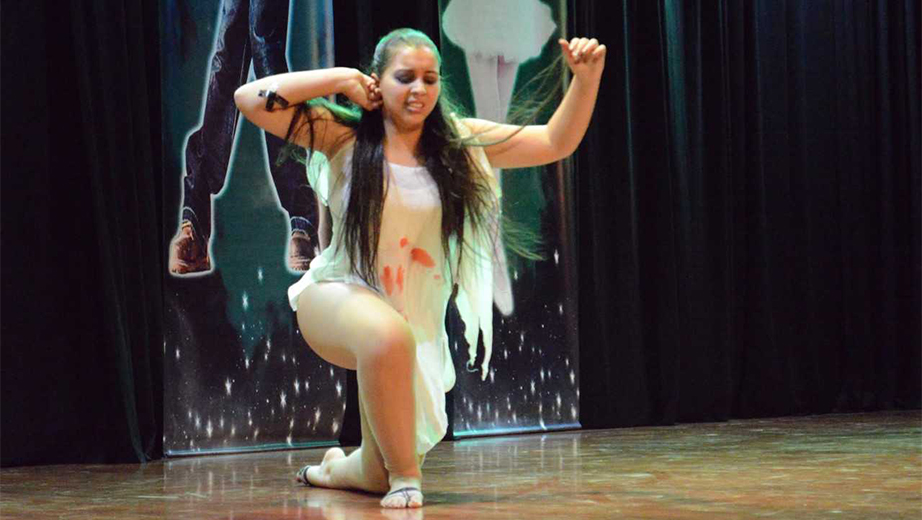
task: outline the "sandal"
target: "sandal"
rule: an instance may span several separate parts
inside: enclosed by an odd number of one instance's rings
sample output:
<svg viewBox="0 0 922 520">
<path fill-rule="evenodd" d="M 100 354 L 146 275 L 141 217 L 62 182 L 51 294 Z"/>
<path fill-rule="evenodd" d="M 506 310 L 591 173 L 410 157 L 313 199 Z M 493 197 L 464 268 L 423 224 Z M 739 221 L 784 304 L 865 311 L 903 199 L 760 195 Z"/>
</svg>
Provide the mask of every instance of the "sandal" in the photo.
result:
<svg viewBox="0 0 922 520">
<path fill-rule="evenodd" d="M 412 486 L 405 487 L 395 490 L 388 493 L 383 497 L 382 502 L 391 496 L 400 494 L 404 500 L 404 506 L 401 508 L 412 508 L 421 507 L 423 504 L 415 505 L 411 505 L 413 497 L 413 493 L 417 494 L 422 499 L 422 493 L 420 489 Z"/>
<path fill-rule="evenodd" d="M 296 482 L 304 485 L 309 487 L 313 487 L 309 481 L 307 477 L 308 470 L 314 466 L 310 465 L 307 465 L 302 468 L 296 473 Z"/>
</svg>

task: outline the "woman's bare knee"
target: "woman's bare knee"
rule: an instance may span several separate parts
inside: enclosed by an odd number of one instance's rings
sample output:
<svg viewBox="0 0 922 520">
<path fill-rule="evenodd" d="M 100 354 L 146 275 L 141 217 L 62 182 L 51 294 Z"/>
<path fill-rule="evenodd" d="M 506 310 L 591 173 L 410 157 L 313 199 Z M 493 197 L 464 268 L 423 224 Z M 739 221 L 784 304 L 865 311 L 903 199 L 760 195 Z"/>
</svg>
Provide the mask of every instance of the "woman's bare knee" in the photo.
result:
<svg viewBox="0 0 922 520">
<path fill-rule="evenodd" d="M 379 324 L 356 351 L 357 364 L 362 365 L 403 365 L 406 369 L 410 369 L 416 357 L 416 344 L 410 328 L 403 320 L 399 319 Z"/>
</svg>

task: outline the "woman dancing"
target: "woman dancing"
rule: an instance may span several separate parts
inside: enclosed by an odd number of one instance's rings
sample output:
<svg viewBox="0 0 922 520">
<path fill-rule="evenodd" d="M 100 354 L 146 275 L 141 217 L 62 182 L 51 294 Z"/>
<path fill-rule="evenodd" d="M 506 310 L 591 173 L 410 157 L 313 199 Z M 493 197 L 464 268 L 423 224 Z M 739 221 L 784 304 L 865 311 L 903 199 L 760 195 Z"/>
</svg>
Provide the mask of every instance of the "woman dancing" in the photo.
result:
<svg viewBox="0 0 922 520">
<path fill-rule="evenodd" d="M 377 43 L 369 75 L 347 67 L 279 74 L 244 85 L 234 94 L 238 108 L 256 126 L 308 149 L 309 181 L 332 215 L 332 243 L 315 259 L 301 280 L 289 289 L 289 299 L 306 342 L 324 360 L 357 372 L 362 445 L 347 456 L 340 448 L 330 448 L 318 466 L 305 466 L 295 477 L 302 484 L 385 494 L 380 504 L 386 508 L 409 508 L 423 505 L 421 466 L 426 453 L 444 436 L 447 426 L 444 395 L 456 381 L 444 325 L 447 304 L 453 293 L 466 328 L 465 336 L 474 349 L 480 332 L 487 350 L 480 370 L 487 375 L 492 337 L 492 243 L 500 193 L 491 168 L 515 168 L 542 165 L 561 160 L 575 151 L 591 119 L 607 50 L 594 39 L 578 38 L 558 43 L 574 76 L 567 92 L 547 125 L 516 126 L 454 116 L 441 97 L 440 52 L 426 35 L 413 29 L 398 29 Z M 362 110 L 350 111 L 321 100 L 336 93 L 345 95 Z M 313 151 L 322 153 L 329 161 L 322 169 L 311 163 Z"/>
</svg>

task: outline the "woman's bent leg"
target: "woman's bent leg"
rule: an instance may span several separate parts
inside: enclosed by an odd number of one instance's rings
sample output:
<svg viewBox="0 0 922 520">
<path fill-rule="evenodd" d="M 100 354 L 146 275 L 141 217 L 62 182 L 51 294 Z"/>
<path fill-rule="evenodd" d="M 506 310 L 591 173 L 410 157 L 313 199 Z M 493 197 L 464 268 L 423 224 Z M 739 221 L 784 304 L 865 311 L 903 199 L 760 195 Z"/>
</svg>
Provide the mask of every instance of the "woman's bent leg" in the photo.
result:
<svg viewBox="0 0 922 520">
<path fill-rule="evenodd" d="M 312 482 L 333 487 L 355 488 L 378 492 L 398 486 L 420 486 L 421 475 L 415 452 L 415 397 L 413 387 L 413 373 L 415 366 L 415 345 L 410 328 L 402 317 L 373 291 L 360 286 L 338 283 L 322 283 L 308 287 L 299 298 L 298 322 L 305 339 L 320 357 L 339 366 L 357 370 L 363 432 L 363 446 L 348 457 L 334 457 L 312 473 Z"/>
</svg>

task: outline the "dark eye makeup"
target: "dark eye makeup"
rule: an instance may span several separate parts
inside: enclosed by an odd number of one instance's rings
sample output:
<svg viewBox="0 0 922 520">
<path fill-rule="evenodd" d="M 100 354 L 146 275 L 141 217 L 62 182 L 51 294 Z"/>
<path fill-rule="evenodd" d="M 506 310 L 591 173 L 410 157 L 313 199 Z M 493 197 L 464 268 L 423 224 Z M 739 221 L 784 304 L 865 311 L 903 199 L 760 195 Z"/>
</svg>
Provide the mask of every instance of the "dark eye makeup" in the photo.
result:
<svg viewBox="0 0 922 520">
<path fill-rule="evenodd" d="M 400 82 L 405 84 L 410 83 L 415 79 L 415 74 L 408 72 L 399 72 L 395 74 L 395 78 Z M 433 74 L 428 74 L 424 76 L 424 82 L 428 84 L 432 85 L 437 83 L 439 79 L 437 75 Z"/>
</svg>

